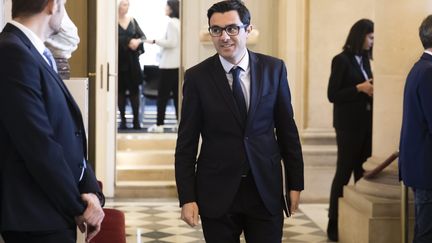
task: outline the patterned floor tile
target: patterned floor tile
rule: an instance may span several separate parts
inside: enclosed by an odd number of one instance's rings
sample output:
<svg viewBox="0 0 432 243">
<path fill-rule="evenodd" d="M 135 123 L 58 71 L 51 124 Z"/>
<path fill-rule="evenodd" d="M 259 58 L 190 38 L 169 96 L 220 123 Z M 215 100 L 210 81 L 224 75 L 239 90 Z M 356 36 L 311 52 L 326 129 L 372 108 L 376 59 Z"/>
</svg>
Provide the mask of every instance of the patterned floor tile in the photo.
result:
<svg viewBox="0 0 432 243">
<path fill-rule="evenodd" d="M 179 227 L 168 227 L 170 228 L 160 229 L 159 231 L 167 233 L 176 234 L 184 235 L 188 233 L 195 232 L 196 232 L 196 229 L 191 228 Z"/>
<path fill-rule="evenodd" d="M 116 200 L 115 202 L 107 202 L 106 208 L 115 208 L 125 212 L 126 222 L 127 243 L 150 243 L 154 242 L 163 243 L 205 243 L 200 225 L 196 227 L 192 228 L 179 219 L 180 211 L 177 201 L 167 202 L 143 202 L 137 201 L 133 202 Z M 283 233 L 284 231 L 283 243 L 310 243 L 327 242 L 325 232 L 316 223 L 318 219 L 311 219 L 312 214 L 306 214 L 299 210 L 292 218 L 285 219 Z M 320 205 L 311 209 L 315 210 L 319 209 L 322 211 L 326 209 Z M 246 242 L 241 236 L 241 243 Z M 318 215 L 325 215 L 324 212 Z M 308 211 L 312 210 L 306 207 Z M 139 235 L 139 240 L 136 236 Z"/>
<path fill-rule="evenodd" d="M 162 241 L 164 241 L 176 243 L 188 243 L 196 241 L 196 239 L 195 237 L 191 237 L 182 235 L 174 235 L 169 237 L 161 238 Z"/>
</svg>

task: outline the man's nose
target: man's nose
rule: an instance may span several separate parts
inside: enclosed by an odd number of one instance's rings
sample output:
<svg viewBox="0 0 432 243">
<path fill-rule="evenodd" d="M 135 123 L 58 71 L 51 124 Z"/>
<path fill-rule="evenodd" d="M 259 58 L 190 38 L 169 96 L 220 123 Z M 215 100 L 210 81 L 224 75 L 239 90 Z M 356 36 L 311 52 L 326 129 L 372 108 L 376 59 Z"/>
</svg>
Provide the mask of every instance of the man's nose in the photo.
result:
<svg viewBox="0 0 432 243">
<path fill-rule="evenodd" d="M 223 41 L 229 40 L 230 38 L 231 37 L 227 34 L 226 30 L 222 30 L 222 33 L 220 37 Z"/>
</svg>

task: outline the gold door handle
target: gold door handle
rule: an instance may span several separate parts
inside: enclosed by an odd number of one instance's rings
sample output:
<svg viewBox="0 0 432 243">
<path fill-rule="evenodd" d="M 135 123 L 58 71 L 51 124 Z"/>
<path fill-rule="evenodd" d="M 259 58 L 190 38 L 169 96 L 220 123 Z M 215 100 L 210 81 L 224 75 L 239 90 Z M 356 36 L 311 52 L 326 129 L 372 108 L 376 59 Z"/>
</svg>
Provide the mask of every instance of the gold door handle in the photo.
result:
<svg viewBox="0 0 432 243">
<path fill-rule="evenodd" d="M 96 77 L 96 73 L 94 72 L 89 72 L 88 75 L 90 77 Z"/>
</svg>

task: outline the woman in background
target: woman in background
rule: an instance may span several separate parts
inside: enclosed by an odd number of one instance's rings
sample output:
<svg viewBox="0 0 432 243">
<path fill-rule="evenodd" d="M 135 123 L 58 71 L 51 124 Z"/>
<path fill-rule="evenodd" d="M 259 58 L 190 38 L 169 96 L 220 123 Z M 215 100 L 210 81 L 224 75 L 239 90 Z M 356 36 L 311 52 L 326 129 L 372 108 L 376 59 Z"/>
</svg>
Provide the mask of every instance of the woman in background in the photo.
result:
<svg viewBox="0 0 432 243">
<path fill-rule="evenodd" d="M 370 59 L 372 59 L 372 55 L 374 36 L 374 25 L 372 21 L 367 19 L 361 19 L 352 26 L 342 52 L 333 58 L 332 62 L 331 71 L 328 87 L 328 99 L 334 105 L 333 114 L 333 125 L 336 131 L 336 138 L 338 151 L 336 171 L 331 188 L 329 214 L 329 221 L 327 231 L 329 240 L 338 241 L 338 198 L 342 196 L 343 190 L 343 186 L 348 184 L 352 173 L 354 173 L 354 181 L 357 182 L 362 176 L 364 171 L 362 165 L 371 155 L 372 133 L 372 102 L 373 93 L 372 74 L 370 64 Z"/>
<path fill-rule="evenodd" d="M 143 80 L 143 75 L 139 61 L 139 56 L 144 53 L 143 42 L 146 38 L 135 19 L 127 14 L 129 9 L 129 0 L 121 0 L 119 4 L 119 27 L 118 31 L 119 35 L 118 60 L 118 68 L 119 72 L 118 77 L 118 105 L 121 117 L 120 129 L 126 129 L 126 120 L 125 115 L 126 97 L 129 97 L 133 113 L 133 129 L 140 129 L 139 112 L 139 86 Z"/>
<path fill-rule="evenodd" d="M 166 106 L 171 94 L 174 101 L 176 116 L 178 119 L 178 83 L 180 60 L 180 32 L 179 9 L 179 0 L 168 0 L 167 3 L 165 12 L 169 19 L 165 38 L 161 39 L 146 40 L 147 43 L 161 46 L 162 48 L 161 58 L 159 66 L 161 73 L 161 77 L 158 88 L 157 109 L 157 123 L 148 128 L 148 132 L 156 132 L 160 133 L 164 131 L 164 123 Z"/>
</svg>

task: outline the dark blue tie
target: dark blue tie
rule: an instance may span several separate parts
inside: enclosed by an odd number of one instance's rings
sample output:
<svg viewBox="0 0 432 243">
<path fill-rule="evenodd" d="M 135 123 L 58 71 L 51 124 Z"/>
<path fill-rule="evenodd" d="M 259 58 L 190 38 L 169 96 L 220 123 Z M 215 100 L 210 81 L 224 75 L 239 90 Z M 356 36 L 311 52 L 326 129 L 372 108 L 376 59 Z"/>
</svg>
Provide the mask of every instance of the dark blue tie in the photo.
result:
<svg viewBox="0 0 432 243">
<path fill-rule="evenodd" d="M 46 47 L 43 53 L 43 54 L 47 59 L 49 63 L 49 65 L 53 68 L 55 72 L 59 72 L 57 70 L 57 66 L 53 56 L 49 49 L 47 48 Z"/>
<path fill-rule="evenodd" d="M 244 94 L 241 87 L 240 78 L 240 72 L 243 70 L 239 67 L 233 67 L 230 72 L 233 76 L 233 81 L 232 85 L 233 95 L 238 108 L 242 119 L 242 122 L 245 123 L 247 118 L 247 108 Z M 248 175 L 250 169 L 248 161 L 246 160 L 242 167 L 242 177 L 244 177 Z"/>
<path fill-rule="evenodd" d="M 247 118 L 247 110 L 245 98 L 244 94 L 241 87 L 240 80 L 240 73 L 242 69 L 239 67 L 233 67 L 230 72 L 233 76 L 233 80 L 232 87 L 233 95 L 240 113 L 243 122 L 245 122 Z"/>
</svg>

